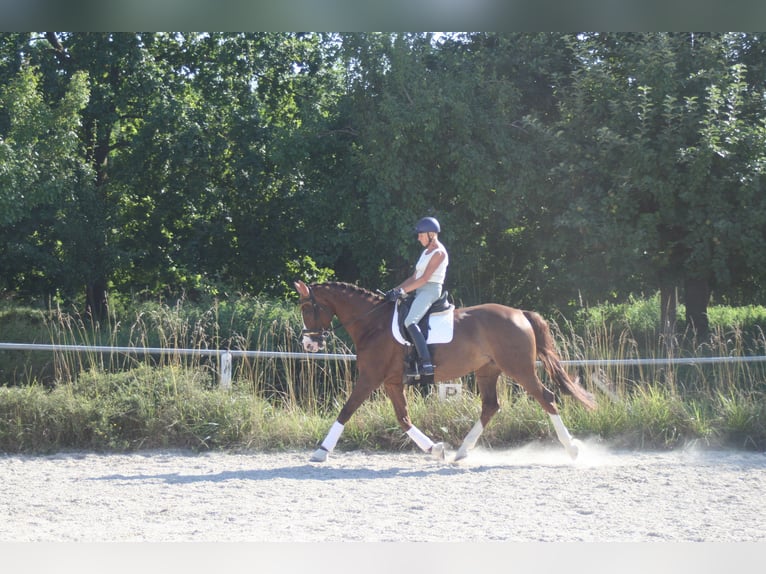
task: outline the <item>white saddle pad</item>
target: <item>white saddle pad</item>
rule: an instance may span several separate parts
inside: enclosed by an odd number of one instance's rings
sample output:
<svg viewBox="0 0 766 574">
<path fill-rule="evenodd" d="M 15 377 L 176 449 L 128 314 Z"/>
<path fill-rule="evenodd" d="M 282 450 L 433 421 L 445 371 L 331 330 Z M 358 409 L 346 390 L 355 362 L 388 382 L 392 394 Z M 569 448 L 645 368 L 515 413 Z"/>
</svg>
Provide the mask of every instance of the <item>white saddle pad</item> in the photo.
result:
<svg viewBox="0 0 766 574">
<path fill-rule="evenodd" d="M 438 344 L 451 342 L 454 334 L 454 305 L 450 304 L 448 309 L 436 313 L 432 313 L 429 317 L 429 330 L 427 340 L 427 344 Z M 411 343 L 403 338 L 399 329 L 398 320 L 398 306 L 396 306 L 393 314 L 392 327 L 392 334 L 396 341 L 404 345 L 411 345 Z"/>
</svg>

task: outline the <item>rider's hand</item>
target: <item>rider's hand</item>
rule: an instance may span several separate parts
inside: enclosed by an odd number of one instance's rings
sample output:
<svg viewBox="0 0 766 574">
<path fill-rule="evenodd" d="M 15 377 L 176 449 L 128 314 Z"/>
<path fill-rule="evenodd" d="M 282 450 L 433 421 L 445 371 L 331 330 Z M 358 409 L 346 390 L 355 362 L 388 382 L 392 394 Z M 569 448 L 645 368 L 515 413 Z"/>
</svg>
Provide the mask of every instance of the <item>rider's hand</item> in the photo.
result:
<svg viewBox="0 0 766 574">
<path fill-rule="evenodd" d="M 394 288 L 385 293 L 385 300 L 393 302 L 405 295 L 405 291 L 400 288 Z"/>
</svg>

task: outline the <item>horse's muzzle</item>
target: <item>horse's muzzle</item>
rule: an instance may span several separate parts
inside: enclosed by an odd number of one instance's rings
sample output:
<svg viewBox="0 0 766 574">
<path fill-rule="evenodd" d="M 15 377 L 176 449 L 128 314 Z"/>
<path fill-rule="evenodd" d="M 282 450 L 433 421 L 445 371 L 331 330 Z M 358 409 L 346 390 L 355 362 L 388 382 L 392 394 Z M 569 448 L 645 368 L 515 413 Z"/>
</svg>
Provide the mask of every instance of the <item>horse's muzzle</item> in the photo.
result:
<svg viewBox="0 0 766 574">
<path fill-rule="evenodd" d="M 329 335 L 328 331 L 320 331 L 322 332 L 305 330 L 302 333 L 302 342 L 304 350 L 308 352 L 318 352 L 326 348 L 326 340 Z"/>
</svg>

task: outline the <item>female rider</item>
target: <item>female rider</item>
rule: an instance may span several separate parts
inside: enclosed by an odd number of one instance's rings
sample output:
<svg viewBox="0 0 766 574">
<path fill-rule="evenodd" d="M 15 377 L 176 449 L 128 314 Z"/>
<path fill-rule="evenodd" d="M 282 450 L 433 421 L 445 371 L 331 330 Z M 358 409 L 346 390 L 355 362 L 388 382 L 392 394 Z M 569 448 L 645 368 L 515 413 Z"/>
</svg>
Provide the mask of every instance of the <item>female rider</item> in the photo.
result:
<svg viewBox="0 0 766 574">
<path fill-rule="evenodd" d="M 386 300 L 393 301 L 414 290 L 415 298 L 405 319 L 404 325 L 413 342 L 420 359 L 420 372 L 408 373 L 408 376 L 424 375 L 425 383 L 433 382 L 434 369 L 426 342 L 418 324 L 429 308 L 441 295 L 449 259 L 447 250 L 439 240 L 440 224 L 434 217 L 424 217 L 417 222 L 415 229 L 418 240 L 424 248 L 412 275 L 398 286 L 386 293 Z"/>
</svg>

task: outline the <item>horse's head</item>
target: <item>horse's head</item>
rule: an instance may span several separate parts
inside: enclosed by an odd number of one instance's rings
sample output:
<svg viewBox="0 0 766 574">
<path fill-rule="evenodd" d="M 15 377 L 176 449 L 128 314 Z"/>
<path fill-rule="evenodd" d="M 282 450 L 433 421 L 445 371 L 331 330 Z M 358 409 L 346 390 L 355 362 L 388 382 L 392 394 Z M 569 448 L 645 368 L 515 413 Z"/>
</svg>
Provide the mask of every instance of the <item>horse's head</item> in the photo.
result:
<svg viewBox="0 0 766 574">
<path fill-rule="evenodd" d="M 299 279 L 294 285 L 299 295 L 299 300 L 303 322 L 302 341 L 304 349 L 308 352 L 318 352 L 326 347 L 326 340 L 329 336 L 331 331 L 330 327 L 334 313 L 331 309 L 317 299 L 312 289 Z"/>
</svg>

